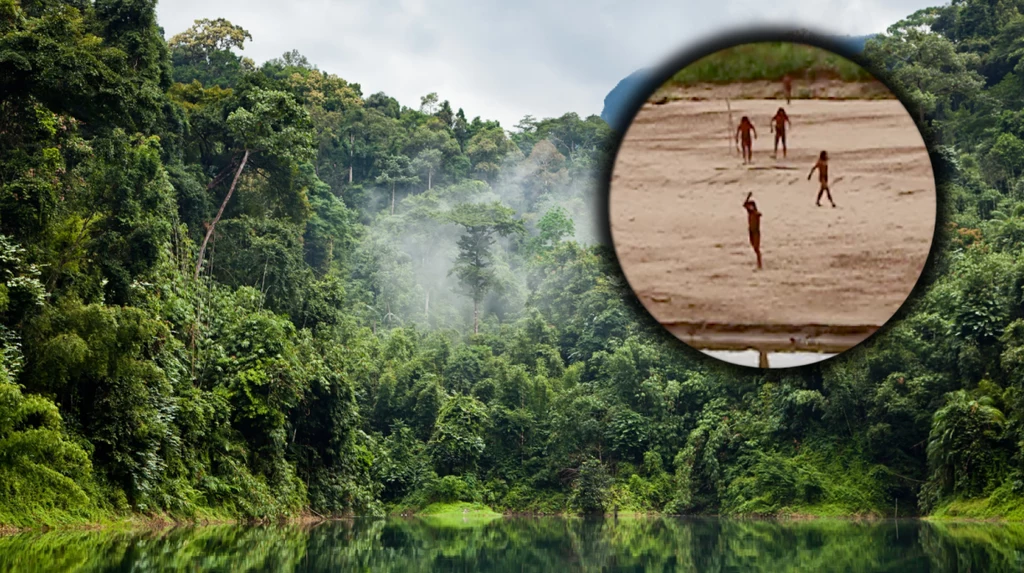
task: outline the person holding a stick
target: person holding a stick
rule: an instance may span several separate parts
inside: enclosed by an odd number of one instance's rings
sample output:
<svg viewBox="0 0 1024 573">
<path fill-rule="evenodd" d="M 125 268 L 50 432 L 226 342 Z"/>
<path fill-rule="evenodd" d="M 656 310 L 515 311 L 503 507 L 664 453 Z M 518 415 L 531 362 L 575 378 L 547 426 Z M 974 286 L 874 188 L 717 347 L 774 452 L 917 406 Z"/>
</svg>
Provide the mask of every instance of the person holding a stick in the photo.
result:
<svg viewBox="0 0 1024 573">
<path fill-rule="evenodd" d="M 762 269 L 762 257 L 760 247 L 760 221 L 762 213 L 757 210 L 756 204 L 751 198 L 753 192 L 749 192 L 743 204 L 748 214 L 748 225 L 749 239 L 757 258 L 757 268 Z"/>
<path fill-rule="evenodd" d="M 816 205 L 820 207 L 820 201 L 823 193 L 827 194 L 827 196 L 833 208 L 836 207 L 830 192 L 828 180 L 828 162 L 829 158 L 827 152 L 823 150 L 820 154 L 819 158 L 809 173 L 807 179 L 810 180 L 815 170 L 819 171 L 819 181 L 820 185 L 819 192 L 817 196 Z"/>
<path fill-rule="evenodd" d="M 752 161 L 752 146 L 751 133 L 753 133 L 753 139 L 757 138 L 756 130 L 747 115 L 741 118 L 735 137 L 738 142 L 742 139 L 742 148 L 744 164 L 748 163 Z"/>
<path fill-rule="evenodd" d="M 784 159 L 787 153 L 786 138 L 786 133 L 787 123 L 791 128 L 791 123 L 789 118 L 784 109 L 780 107 L 772 120 L 772 127 L 769 129 L 775 133 L 774 148 L 774 153 L 773 157 L 777 158 L 777 154 L 780 140 L 782 144 Z"/>
</svg>

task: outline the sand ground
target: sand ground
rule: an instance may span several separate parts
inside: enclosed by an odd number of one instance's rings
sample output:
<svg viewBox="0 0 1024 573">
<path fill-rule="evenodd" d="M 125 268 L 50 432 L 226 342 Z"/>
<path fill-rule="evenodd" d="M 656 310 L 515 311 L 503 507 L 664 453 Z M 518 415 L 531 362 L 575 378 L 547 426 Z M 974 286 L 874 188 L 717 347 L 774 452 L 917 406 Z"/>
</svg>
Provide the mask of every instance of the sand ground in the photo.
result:
<svg viewBox="0 0 1024 573">
<path fill-rule="evenodd" d="M 612 236 L 625 275 L 645 306 L 662 323 L 741 325 L 809 325 L 882 326 L 901 306 L 920 276 L 931 246 L 936 214 L 936 189 L 926 147 L 912 120 L 898 100 L 795 100 L 786 108 L 792 122 L 787 158 L 772 159 L 774 135 L 769 132 L 770 118 L 784 101 L 748 99 L 730 101 L 734 126 L 743 114 L 752 117 L 758 136 L 753 145 L 753 164 L 746 167 L 731 137 L 725 99 L 682 100 L 644 107 L 628 130 L 615 162 L 609 198 Z M 808 181 L 807 174 L 823 148 L 830 153 L 830 183 L 837 208 L 816 206 L 817 173 Z M 742 204 L 749 191 L 763 215 L 761 228 L 764 269 L 759 271 L 748 237 L 747 216 Z"/>
</svg>

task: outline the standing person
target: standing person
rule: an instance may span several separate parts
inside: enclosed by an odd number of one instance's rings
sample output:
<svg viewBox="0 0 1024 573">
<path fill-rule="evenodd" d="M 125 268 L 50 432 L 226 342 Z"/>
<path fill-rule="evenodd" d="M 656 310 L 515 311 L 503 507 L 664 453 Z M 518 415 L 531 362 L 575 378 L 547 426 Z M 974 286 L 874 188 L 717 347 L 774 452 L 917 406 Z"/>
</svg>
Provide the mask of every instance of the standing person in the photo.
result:
<svg viewBox="0 0 1024 573">
<path fill-rule="evenodd" d="M 831 195 L 828 182 L 828 162 L 829 158 L 827 152 L 823 150 L 820 154 L 819 158 L 809 173 L 808 178 L 809 181 L 815 170 L 818 170 L 820 187 L 816 202 L 816 206 L 821 206 L 820 201 L 823 193 L 827 194 L 827 196 L 833 208 L 836 207 Z"/>
<path fill-rule="evenodd" d="M 740 141 L 742 135 L 742 150 L 745 164 L 752 161 L 752 148 L 751 133 L 753 133 L 753 139 L 757 138 L 756 130 L 747 116 L 743 116 L 740 121 L 736 134 L 736 140 Z"/>
<path fill-rule="evenodd" d="M 792 79 L 787 73 L 782 79 L 784 95 L 785 95 L 787 106 L 790 105 L 791 96 L 792 88 Z"/>
<path fill-rule="evenodd" d="M 789 117 L 785 112 L 784 108 L 780 107 L 772 120 L 773 122 L 770 130 L 775 133 L 774 150 L 774 157 L 777 158 L 777 154 L 780 141 L 781 141 L 785 158 L 787 153 L 786 138 L 786 131 L 787 123 L 791 128 L 791 123 Z"/>
<path fill-rule="evenodd" d="M 748 223 L 749 239 L 757 258 L 757 268 L 762 269 L 762 257 L 760 247 L 760 220 L 763 214 L 757 210 L 756 203 L 751 199 L 752 192 L 748 194 L 743 205 L 748 214 Z"/>
</svg>

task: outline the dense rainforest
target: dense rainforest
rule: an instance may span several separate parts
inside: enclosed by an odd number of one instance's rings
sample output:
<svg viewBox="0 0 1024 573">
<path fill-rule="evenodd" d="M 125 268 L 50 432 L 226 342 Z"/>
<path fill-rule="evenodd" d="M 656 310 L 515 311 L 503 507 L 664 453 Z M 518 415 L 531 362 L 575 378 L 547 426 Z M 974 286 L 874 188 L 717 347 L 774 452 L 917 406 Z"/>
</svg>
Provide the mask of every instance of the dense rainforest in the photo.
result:
<svg viewBox="0 0 1024 573">
<path fill-rule="evenodd" d="M 863 346 L 818 366 L 763 372 L 711 361 L 665 333 L 634 299 L 601 232 L 600 181 L 616 138 L 599 117 L 525 118 L 512 129 L 475 117 L 431 92 L 413 108 L 318 68 L 296 51 L 259 65 L 242 55 L 249 32 L 223 19 L 203 20 L 167 39 L 156 21 L 154 0 L 0 0 L 0 525 L 88 523 L 129 515 L 254 519 L 293 515 L 375 515 L 466 501 L 512 512 L 654 511 L 676 513 L 853 515 L 921 514 L 1024 517 L 1024 264 L 1018 260 L 1024 238 L 1024 0 L 969 0 L 918 12 L 867 42 L 863 59 L 908 103 L 932 147 L 940 185 L 940 227 L 926 276 L 898 317 Z"/>
</svg>

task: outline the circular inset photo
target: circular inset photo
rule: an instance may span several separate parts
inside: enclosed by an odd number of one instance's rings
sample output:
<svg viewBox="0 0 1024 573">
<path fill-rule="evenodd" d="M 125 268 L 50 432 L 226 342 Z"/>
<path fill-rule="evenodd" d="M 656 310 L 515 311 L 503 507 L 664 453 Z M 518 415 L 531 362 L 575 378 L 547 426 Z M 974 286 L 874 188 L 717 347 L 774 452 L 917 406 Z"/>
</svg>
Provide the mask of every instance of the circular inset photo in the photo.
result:
<svg viewBox="0 0 1024 573">
<path fill-rule="evenodd" d="M 609 208 L 612 241 L 623 272 L 635 293 L 654 318 L 685 343 L 723 361 L 760 368 L 784 368 L 820 362 L 859 344 L 889 320 L 908 297 L 920 277 L 931 249 L 936 217 L 936 186 L 927 147 L 909 112 L 886 86 L 855 62 L 816 46 L 787 42 L 760 42 L 739 45 L 708 55 L 684 67 L 651 94 L 624 133 L 611 173 Z"/>
</svg>

